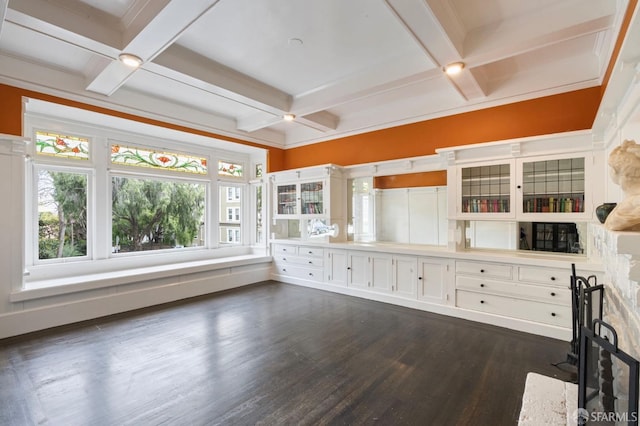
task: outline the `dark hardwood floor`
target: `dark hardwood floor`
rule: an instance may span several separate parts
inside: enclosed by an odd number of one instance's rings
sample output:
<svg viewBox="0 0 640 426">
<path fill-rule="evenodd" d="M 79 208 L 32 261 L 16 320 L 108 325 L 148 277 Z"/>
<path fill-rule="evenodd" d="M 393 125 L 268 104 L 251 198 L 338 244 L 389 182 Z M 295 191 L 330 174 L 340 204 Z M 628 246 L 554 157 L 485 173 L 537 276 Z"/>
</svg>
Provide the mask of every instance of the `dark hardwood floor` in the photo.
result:
<svg viewBox="0 0 640 426">
<path fill-rule="evenodd" d="M 276 282 L 269 282 L 217 294 L 0 341 L 0 425 L 254 425 L 342 424 L 421 425 L 516 425 L 527 371 L 533 371 L 567 380 L 571 375 L 549 364 L 565 359 L 568 343 L 453 318 Z"/>
</svg>

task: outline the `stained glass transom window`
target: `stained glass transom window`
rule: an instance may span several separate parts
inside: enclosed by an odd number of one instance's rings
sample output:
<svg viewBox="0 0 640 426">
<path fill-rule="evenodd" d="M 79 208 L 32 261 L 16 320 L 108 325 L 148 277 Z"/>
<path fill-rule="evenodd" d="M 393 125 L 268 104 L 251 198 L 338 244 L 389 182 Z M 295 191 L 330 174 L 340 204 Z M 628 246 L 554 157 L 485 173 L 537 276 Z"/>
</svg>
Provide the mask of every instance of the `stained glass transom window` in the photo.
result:
<svg viewBox="0 0 640 426">
<path fill-rule="evenodd" d="M 114 164 L 153 168 L 181 172 L 200 174 L 207 174 L 207 159 L 199 157 L 163 151 L 158 151 L 144 148 L 124 146 L 114 143 L 111 147 L 111 162 Z"/>
<path fill-rule="evenodd" d="M 89 160 L 89 139 L 80 137 L 44 132 L 36 132 L 36 148 L 37 154 L 48 155 L 60 158 L 70 158 L 84 160 Z"/>
<path fill-rule="evenodd" d="M 233 163 L 222 161 L 218 161 L 218 173 L 220 176 L 243 177 L 243 166 L 240 164 Z"/>
</svg>

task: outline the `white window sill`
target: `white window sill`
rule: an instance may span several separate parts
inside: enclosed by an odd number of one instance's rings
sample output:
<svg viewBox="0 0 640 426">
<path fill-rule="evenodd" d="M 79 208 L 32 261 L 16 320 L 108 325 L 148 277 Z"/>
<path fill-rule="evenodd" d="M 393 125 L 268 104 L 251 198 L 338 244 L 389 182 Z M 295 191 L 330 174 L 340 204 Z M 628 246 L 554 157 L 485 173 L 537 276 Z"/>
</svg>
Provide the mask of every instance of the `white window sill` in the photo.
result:
<svg viewBox="0 0 640 426">
<path fill-rule="evenodd" d="M 10 302 L 18 302 L 109 287 L 181 275 L 263 263 L 268 263 L 272 261 L 272 256 L 250 254 L 210 259 L 151 266 L 92 274 L 85 274 L 59 278 L 26 282 L 24 288 L 10 294 Z"/>
</svg>

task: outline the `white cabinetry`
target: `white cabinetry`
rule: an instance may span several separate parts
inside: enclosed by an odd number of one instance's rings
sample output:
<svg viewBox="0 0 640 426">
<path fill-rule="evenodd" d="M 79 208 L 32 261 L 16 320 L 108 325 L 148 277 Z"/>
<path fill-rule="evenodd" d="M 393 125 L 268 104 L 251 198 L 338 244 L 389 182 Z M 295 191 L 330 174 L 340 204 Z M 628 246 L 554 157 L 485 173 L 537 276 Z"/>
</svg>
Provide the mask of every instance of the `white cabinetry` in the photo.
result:
<svg viewBox="0 0 640 426">
<path fill-rule="evenodd" d="M 347 251 L 343 250 L 328 249 L 326 258 L 325 269 L 326 283 L 333 285 L 346 286 L 349 276 L 347 267 L 348 259 Z"/>
<path fill-rule="evenodd" d="M 395 256 L 389 253 L 369 252 L 355 252 L 348 253 L 348 286 L 354 288 L 361 288 L 376 292 L 392 294 L 397 296 L 415 298 L 416 294 L 417 268 L 417 258 L 413 256 Z"/>
<path fill-rule="evenodd" d="M 326 225 L 338 224 L 339 236 L 332 237 L 331 241 L 344 241 L 346 237 L 346 182 L 341 168 L 334 165 L 324 165 L 295 170 L 273 173 L 269 174 L 272 205 L 272 234 L 276 234 L 275 238 L 284 238 L 278 234 L 290 236 L 291 226 L 298 228 L 297 232 L 304 239 L 314 237 L 318 229 L 310 226 L 311 221 L 320 220 Z"/>
<path fill-rule="evenodd" d="M 449 217 L 461 220 L 517 220 L 537 222 L 591 221 L 594 206 L 603 201 L 603 187 L 596 179 L 597 171 L 605 167 L 603 153 L 595 149 L 591 132 L 579 131 L 536 137 L 524 138 L 491 143 L 438 149 L 437 152 L 448 159 L 449 165 L 447 172 L 448 179 Z"/>
<path fill-rule="evenodd" d="M 347 267 L 348 273 L 347 282 L 349 287 L 360 288 L 369 288 L 369 273 L 370 261 L 369 254 L 366 252 L 349 251 L 347 257 Z"/>
<path fill-rule="evenodd" d="M 448 266 L 442 259 L 436 258 L 430 258 L 420 257 L 417 261 L 418 266 L 417 287 L 417 295 L 418 299 L 434 303 L 444 303 L 446 300 L 446 274 Z"/>
<path fill-rule="evenodd" d="M 278 275 L 283 276 L 288 276 L 299 279 L 316 282 L 324 282 L 324 249 L 316 247 L 306 246 L 280 245 L 275 244 L 273 248 L 274 265 Z"/>
<path fill-rule="evenodd" d="M 368 280 L 371 290 L 385 292 L 390 292 L 392 288 L 392 278 L 393 274 L 392 270 L 393 266 L 392 256 L 390 254 L 382 253 L 371 253 L 369 256 L 369 262 L 370 266 L 369 271 L 369 280 Z"/>
<path fill-rule="evenodd" d="M 569 270 L 517 265 L 485 262 L 456 261 L 456 306 L 461 308 L 567 328 L 571 328 L 571 302 L 569 286 Z"/>
<path fill-rule="evenodd" d="M 540 221 L 589 219 L 593 210 L 590 190 L 589 171 L 592 161 L 592 153 L 578 153 L 569 155 L 542 156 L 523 159 L 488 162 L 456 167 L 458 196 L 456 202 L 456 217 L 467 219 L 481 219 L 490 215 L 491 219 L 502 218 L 508 219 L 515 218 Z"/>
<path fill-rule="evenodd" d="M 417 296 L 418 260 L 415 256 L 394 256 L 393 261 L 393 274 L 392 289 L 393 293 L 401 297 L 414 298 Z"/>
</svg>

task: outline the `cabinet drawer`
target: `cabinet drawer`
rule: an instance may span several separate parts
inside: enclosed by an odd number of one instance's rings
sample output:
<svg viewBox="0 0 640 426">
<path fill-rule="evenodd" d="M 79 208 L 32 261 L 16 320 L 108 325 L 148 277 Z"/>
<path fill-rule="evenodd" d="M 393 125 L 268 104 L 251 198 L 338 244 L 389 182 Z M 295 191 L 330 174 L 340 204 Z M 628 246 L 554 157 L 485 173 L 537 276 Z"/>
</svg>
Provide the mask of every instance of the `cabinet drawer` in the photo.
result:
<svg viewBox="0 0 640 426">
<path fill-rule="evenodd" d="M 322 267 L 324 258 L 320 257 L 313 257 L 293 256 L 285 257 L 285 259 L 291 263 L 293 263 L 303 266 L 301 265 L 316 267 Z"/>
<path fill-rule="evenodd" d="M 495 294 L 542 301 L 560 305 L 571 306 L 570 290 L 568 289 L 514 283 L 473 277 L 460 276 L 456 278 L 456 287 L 465 290 L 472 290 L 476 292 Z"/>
<path fill-rule="evenodd" d="M 298 265 L 284 264 L 279 262 L 275 264 L 275 268 L 278 274 L 312 281 L 322 282 L 324 279 L 324 273 L 323 269 L 317 268 L 306 268 Z"/>
<path fill-rule="evenodd" d="M 498 278 L 511 279 L 512 277 L 512 266 L 508 265 L 476 262 L 458 261 L 456 264 L 456 274 L 466 274 Z"/>
<path fill-rule="evenodd" d="M 456 293 L 456 306 L 467 309 L 516 318 L 567 328 L 571 328 L 571 311 L 570 307 L 549 304 L 542 302 L 533 301 L 494 295 L 457 290 Z"/>
<path fill-rule="evenodd" d="M 322 258 L 324 255 L 324 250 L 321 248 L 316 247 L 300 246 L 302 247 L 298 247 L 298 255 L 303 256 L 318 257 Z"/>
<path fill-rule="evenodd" d="M 548 285 L 555 285 L 568 288 L 570 287 L 570 276 L 571 274 L 570 269 L 544 268 L 530 267 L 521 267 L 519 269 L 518 279 L 521 281 L 528 282 L 540 283 Z"/>
<path fill-rule="evenodd" d="M 297 253 L 297 246 L 281 245 L 275 244 L 273 250 L 274 254 L 283 254 L 296 255 Z"/>
</svg>

